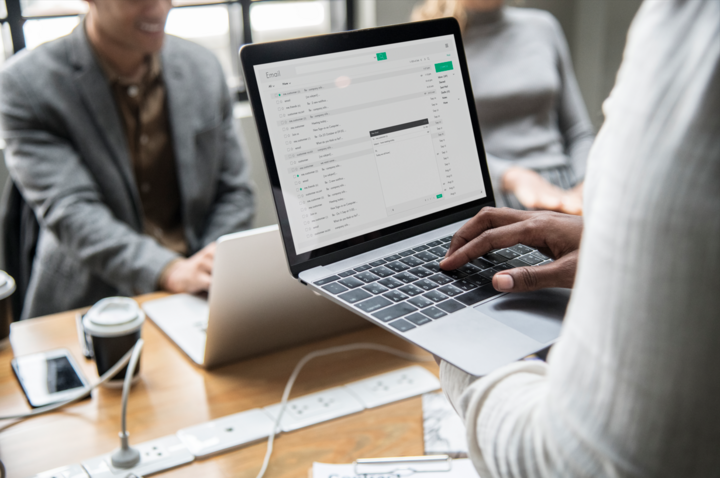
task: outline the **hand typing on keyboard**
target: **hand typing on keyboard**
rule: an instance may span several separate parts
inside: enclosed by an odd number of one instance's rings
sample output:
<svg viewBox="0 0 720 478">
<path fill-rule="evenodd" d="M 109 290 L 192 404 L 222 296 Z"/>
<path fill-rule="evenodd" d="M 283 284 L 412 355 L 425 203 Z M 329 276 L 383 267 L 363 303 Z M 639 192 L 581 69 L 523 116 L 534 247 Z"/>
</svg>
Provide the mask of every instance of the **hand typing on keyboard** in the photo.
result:
<svg viewBox="0 0 720 478">
<path fill-rule="evenodd" d="M 445 258 L 440 263 L 440 267 L 447 271 L 456 269 L 481 256 L 492 258 L 493 250 L 510 247 L 519 244 L 536 248 L 556 261 L 536 266 L 522 266 L 498 272 L 492 276 L 492 284 L 496 290 L 506 292 L 517 292 L 534 290 L 551 287 L 572 287 L 576 272 L 578 253 L 584 220 L 580 217 L 545 211 L 523 211 L 506 208 L 485 207 L 454 234 Z"/>
<path fill-rule="evenodd" d="M 160 289 L 175 293 L 196 293 L 208 291 L 210 286 L 216 243 L 213 242 L 202 249 L 189 258 L 180 258 L 173 261 L 169 264 L 163 272 L 159 281 L 159 285 Z"/>
<path fill-rule="evenodd" d="M 529 275 L 536 270 L 545 271 L 544 266 L 553 262 L 547 256 L 532 247 L 516 242 L 507 247 L 497 248 L 491 245 L 485 248 L 481 245 L 479 250 L 488 252 L 481 257 L 464 254 L 459 259 L 451 258 L 444 261 L 455 261 L 454 267 L 440 266 L 440 262 L 450 249 L 453 237 L 445 236 L 394 253 L 317 280 L 313 283 L 330 294 L 402 333 L 408 332 L 437 320 L 481 303 L 500 294 L 491 284 L 492 280 L 510 270 L 530 269 Z M 486 235 L 483 228 L 473 228 L 466 225 L 464 234 L 455 238 L 456 244 L 453 250 L 457 255 L 464 251 L 458 244 L 473 246 L 469 239 L 456 243 L 463 237 L 471 238 L 470 233 L 476 232 L 482 237 Z M 534 241 L 542 244 L 543 250 L 556 252 L 556 257 L 565 256 L 564 263 L 573 265 L 569 285 L 574 275 L 574 264 L 569 261 L 570 256 L 548 246 L 545 241 Z M 582 228 L 582 222 L 574 222 L 580 225 L 577 242 Z M 512 222 L 506 219 L 505 224 Z M 478 216 L 470 222 L 478 220 Z"/>
</svg>

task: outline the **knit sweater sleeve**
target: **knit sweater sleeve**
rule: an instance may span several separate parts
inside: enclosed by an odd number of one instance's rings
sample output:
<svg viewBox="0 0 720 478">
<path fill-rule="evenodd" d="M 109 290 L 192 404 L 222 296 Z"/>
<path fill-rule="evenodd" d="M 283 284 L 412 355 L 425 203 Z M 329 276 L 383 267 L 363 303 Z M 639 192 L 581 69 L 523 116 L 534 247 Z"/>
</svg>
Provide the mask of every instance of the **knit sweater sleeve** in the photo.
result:
<svg viewBox="0 0 720 478">
<path fill-rule="evenodd" d="M 644 3 L 632 25 L 616 85 L 605 104 L 606 120 L 589 157 L 585 201 L 586 218 L 575 284 L 561 335 L 549 356 L 548 364 L 525 362 L 511 363 L 478 380 L 445 363 L 441 364 L 441 385 L 466 424 L 470 457 L 483 478 L 600 477 L 659 477 L 720 476 L 720 406 L 720 376 L 715 368 L 720 330 L 720 187 L 720 41 L 720 2 L 669 1 Z"/>
</svg>

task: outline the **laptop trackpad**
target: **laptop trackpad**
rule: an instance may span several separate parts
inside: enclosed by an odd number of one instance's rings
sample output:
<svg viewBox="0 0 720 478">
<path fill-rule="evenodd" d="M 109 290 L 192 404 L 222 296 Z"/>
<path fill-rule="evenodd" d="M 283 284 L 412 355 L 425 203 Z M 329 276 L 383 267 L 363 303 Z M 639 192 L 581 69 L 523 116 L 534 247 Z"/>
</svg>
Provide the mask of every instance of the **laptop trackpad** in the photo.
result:
<svg viewBox="0 0 720 478">
<path fill-rule="evenodd" d="M 568 289 L 553 288 L 540 291 L 508 294 L 475 307 L 475 309 L 494 319 L 539 342 L 544 343 L 550 342 L 559 336 L 562 322 L 572 290 Z"/>
</svg>

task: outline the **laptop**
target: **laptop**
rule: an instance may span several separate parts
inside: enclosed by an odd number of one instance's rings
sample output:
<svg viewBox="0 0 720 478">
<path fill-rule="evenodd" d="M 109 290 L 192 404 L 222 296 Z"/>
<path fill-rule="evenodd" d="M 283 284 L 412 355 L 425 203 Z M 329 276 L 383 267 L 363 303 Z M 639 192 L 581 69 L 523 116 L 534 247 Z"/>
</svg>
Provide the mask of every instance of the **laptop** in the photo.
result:
<svg viewBox="0 0 720 478">
<path fill-rule="evenodd" d="M 147 315 L 191 360 L 205 368 L 210 368 L 292 345 L 367 326 L 366 322 L 351 312 L 317 295 L 292 278 L 287 272 L 281 239 L 277 225 L 222 236 L 218 240 L 208 298 L 185 294 L 178 294 L 144 303 L 142 307 Z"/>
<path fill-rule="evenodd" d="M 552 289 L 534 293 L 500 294 L 490 284 L 494 272 L 520 266 L 543 264 L 550 259 L 522 244 L 489 253 L 454 271 L 444 272 L 438 266 L 454 233 L 483 207 L 495 205 L 459 28 L 455 19 L 444 19 L 245 46 L 239 50 L 245 81 L 268 171 L 290 274 L 304 285 L 376 325 L 390 331 L 474 375 L 484 375 L 503 365 L 549 347 L 558 337 L 570 293 L 569 289 Z"/>
</svg>

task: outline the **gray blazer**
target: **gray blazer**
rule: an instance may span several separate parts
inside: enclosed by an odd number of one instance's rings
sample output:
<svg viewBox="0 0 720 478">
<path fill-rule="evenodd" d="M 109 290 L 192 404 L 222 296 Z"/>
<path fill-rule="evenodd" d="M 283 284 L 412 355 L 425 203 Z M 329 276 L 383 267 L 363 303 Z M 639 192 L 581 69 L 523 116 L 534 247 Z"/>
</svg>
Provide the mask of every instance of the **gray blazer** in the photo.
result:
<svg viewBox="0 0 720 478">
<path fill-rule="evenodd" d="M 104 77 L 81 25 L 66 37 L 11 57 L 0 75 L 0 118 L 6 146 L 5 158 L 10 174 L 38 218 L 41 230 L 22 317 L 27 318 L 85 306 L 109 295 L 135 295 L 154 291 L 163 268 L 178 255 L 158 244 L 154 239 L 142 233 L 142 212 L 122 125 L 108 82 Z M 248 177 L 248 166 L 242 156 L 232 119 L 232 103 L 221 67 L 211 52 L 190 42 L 168 35 L 161 54 L 173 144 L 182 200 L 182 216 L 190 254 L 225 234 L 248 227 L 254 212 L 253 195 Z"/>
</svg>

